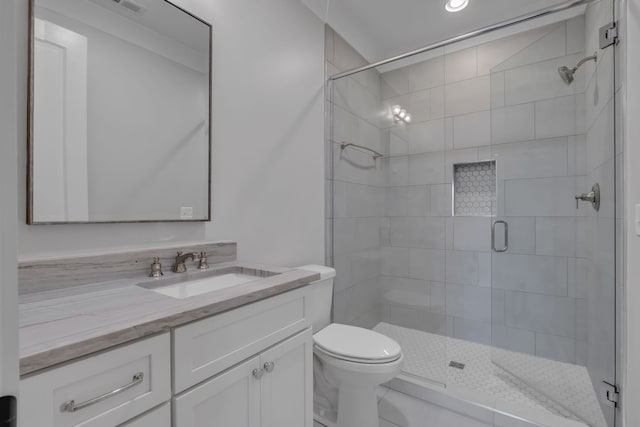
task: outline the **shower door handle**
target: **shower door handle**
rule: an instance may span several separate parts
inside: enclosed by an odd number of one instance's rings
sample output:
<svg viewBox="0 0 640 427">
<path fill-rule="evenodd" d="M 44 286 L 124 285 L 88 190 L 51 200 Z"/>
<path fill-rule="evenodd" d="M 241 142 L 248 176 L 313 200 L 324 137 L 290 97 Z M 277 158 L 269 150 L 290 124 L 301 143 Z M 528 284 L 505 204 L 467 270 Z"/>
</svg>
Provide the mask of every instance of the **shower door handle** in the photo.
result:
<svg viewBox="0 0 640 427">
<path fill-rule="evenodd" d="M 491 242 L 491 246 L 493 251 L 499 253 L 508 251 L 508 223 L 503 220 L 497 220 L 492 222 Z M 500 249 L 496 249 L 495 234 L 496 224 L 504 224 L 504 247 Z"/>
</svg>

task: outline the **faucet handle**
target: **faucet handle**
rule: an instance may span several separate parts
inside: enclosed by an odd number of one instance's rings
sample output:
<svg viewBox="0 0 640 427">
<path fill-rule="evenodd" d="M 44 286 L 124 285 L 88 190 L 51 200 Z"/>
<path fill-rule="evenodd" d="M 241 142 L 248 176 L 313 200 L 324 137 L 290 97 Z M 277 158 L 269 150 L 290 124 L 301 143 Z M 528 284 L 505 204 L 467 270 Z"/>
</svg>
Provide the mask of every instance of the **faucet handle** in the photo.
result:
<svg viewBox="0 0 640 427">
<path fill-rule="evenodd" d="M 153 277 L 155 278 L 163 276 L 162 267 L 158 256 L 153 258 L 153 262 L 151 265 L 151 270 L 149 276 L 149 277 Z"/>
<path fill-rule="evenodd" d="M 202 270 L 204 269 L 208 269 L 209 267 L 209 265 L 207 263 L 207 256 L 206 252 L 203 251 L 199 253 L 198 260 L 199 260 L 198 269 Z"/>
</svg>

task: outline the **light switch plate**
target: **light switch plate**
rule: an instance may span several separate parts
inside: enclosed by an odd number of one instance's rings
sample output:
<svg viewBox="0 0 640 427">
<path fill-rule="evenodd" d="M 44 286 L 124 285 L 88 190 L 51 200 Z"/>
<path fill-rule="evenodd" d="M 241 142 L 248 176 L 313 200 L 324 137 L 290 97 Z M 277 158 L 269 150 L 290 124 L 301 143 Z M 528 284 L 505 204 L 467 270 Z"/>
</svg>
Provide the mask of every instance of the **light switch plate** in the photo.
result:
<svg viewBox="0 0 640 427">
<path fill-rule="evenodd" d="M 635 229 L 636 235 L 640 236 L 640 204 L 636 204 L 635 207 L 635 219 L 634 217 L 635 225 Z"/>
</svg>

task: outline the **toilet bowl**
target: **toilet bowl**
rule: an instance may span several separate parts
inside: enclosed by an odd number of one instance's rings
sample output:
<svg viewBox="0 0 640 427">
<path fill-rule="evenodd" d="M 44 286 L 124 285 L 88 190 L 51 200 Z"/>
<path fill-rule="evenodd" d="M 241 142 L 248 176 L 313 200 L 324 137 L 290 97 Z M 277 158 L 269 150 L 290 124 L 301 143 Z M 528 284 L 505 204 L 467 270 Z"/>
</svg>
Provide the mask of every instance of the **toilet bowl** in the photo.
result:
<svg viewBox="0 0 640 427">
<path fill-rule="evenodd" d="M 330 312 L 335 271 L 328 267 L 312 265 L 297 268 L 320 273 L 321 279 L 311 284 L 312 288 L 309 313 L 312 321 L 314 346 L 314 363 L 318 363 L 322 366 L 314 368 L 314 391 L 317 401 L 330 402 L 329 412 L 337 412 L 336 427 L 378 427 L 379 423 L 376 391 L 377 386 L 394 378 L 402 369 L 403 357 L 400 345 L 392 339 L 374 331 L 358 327 L 330 322 Z M 325 396 L 317 396 L 328 386 L 337 388 L 337 402 L 335 402 L 335 393 L 324 391 Z"/>
<path fill-rule="evenodd" d="M 379 423 L 376 391 L 377 386 L 392 379 L 400 372 L 403 362 L 403 356 L 399 345 L 390 338 L 370 330 L 342 324 L 331 324 L 314 335 L 314 353 L 322 365 L 322 372 L 329 383 L 338 389 L 337 416 L 337 427 L 377 427 Z"/>
</svg>

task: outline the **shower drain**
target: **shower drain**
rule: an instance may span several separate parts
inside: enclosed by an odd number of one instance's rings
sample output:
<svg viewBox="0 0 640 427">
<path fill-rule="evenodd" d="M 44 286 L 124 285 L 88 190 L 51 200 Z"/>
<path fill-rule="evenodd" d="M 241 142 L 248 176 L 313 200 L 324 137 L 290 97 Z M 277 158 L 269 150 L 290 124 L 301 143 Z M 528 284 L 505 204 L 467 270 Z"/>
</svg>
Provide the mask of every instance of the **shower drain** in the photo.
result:
<svg viewBox="0 0 640 427">
<path fill-rule="evenodd" d="M 450 367 L 451 367 L 462 370 L 463 369 L 465 368 L 465 364 L 463 363 L 458 362 L 454 361 L 450 361 L 449 366 Z"/>
</svg>

